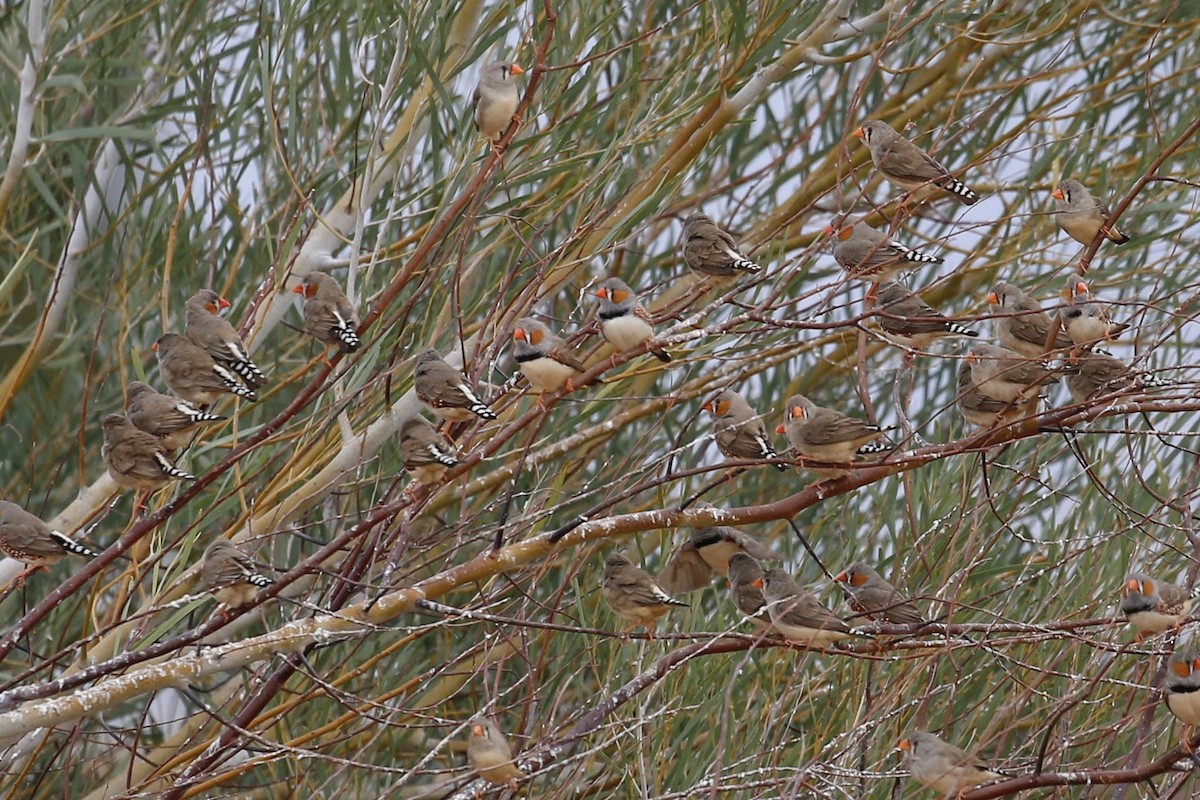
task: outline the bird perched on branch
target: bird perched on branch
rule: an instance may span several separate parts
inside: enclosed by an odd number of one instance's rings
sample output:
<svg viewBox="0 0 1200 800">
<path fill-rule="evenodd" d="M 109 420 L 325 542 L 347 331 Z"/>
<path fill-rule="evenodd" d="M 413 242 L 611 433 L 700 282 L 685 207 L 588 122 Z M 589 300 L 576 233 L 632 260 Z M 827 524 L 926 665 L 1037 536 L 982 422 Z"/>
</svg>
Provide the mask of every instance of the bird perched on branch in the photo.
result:
<svg viewBox="0 0 1200 800">
<path fill-rule="evenodd" d="M 602 336 L 619 351 L 624 352 L 643 346 L 654 337 L 654 331 L 650 323 L 650 315 L 639 302 L 637 294 L 621 279 L 611 276 L 601 283 L 595 294 L 600 300 L 598 312 Z M 670 355 L 660 347 L 649 349 L 650 353 L 664 363 L 672 361 Z"/>
<path fill-rule="evenodd" d="M 28 567 L 33 568 L 51 564 L 69 554 L 95 558 L 98 554 L 84 545 L 62 533 L 49 527 L 43 520 L 10 501 L 0 501 L 0 550 L 8 557 L 22 562 Z"/>
<path fill-rule="evenodd" d="M 749 535 L 732 527 L 714 526 L 695 529 L 686 542 L 677 549 L 659 576 L 659 583 L 671 595 L 698 590 L 707 586 L 715 575 L 727 575 L 731 557 L 736 554 L 747 554 L 759 561 L 780 559 L 779 555 Z"/>
<path fill-rule="evenodd" d="M 610 608 L 625 624 L 625 628 L 644 626 L 651 637 L 656 624 L 673 606 L 688 607 L 687 603 L 674 599 L 647 572 L 636 566 L 625 556 L 619 553 L 612 553 L 606 559 L 602 587 L 602 593 Z"/>
<path fill-rule="evenodd" d="M 157 354 L 162 380 L 171 392 L 188 402 L 204 406 L 212 405 L 226 394 L 232 394 L 254 402 L 258 399 L 254 389 L 244 384 L 232 370 L 217 362 L 203 349 L 182 335 L 168 332 L 162 335 L 151 347 Z"/>
<path fill-rule="evenodd" d="M 972 755 L 928 732 L 913 732 L 901 739 L 898 746 L 903 752 L 913 780 L 940 793 L 947 798 L 960 794 L 971 787 L 1005 777 L 1003 773 L 991 770 Z"/>
<path fill-rule="evenodd" d="M 971 364 L 964 360 L 958 370 L 957 403 L 961 414 L 968 423 L 984 428 L 992 428 L 1015 421 L 1022 416 L 1022 407 L 1018 404 L 998 400 L 982 392 L 973 382 Z"/>
<path fill-rule="evenodd" d="M 1058 312 L 1062 328 L 1077 347 L 1091 347 L 1103 341 L 1113 340 L 1130 327 L 1127 323 L 1118 324 L 1113 322 L 1107 305 L 1093 298 L 1082 276 L 1072 275 L 1068 280 L 1061 294 L 1066 303 Z"/>
<path fill-rule="evenodd" d="M 1075 363 L 1075 373 L 1067 375 L 1066 384 L 1075 403 L 1081 403 L 1098 396 L 1130 390 L 1140 390 L 1166 387 L 1171 385 L 1170 381 L 1161 379 L 1151 374 L 1137 370 L 1124 362 L 1110 356 L 1092 352 L 1085 352 Z"/>
<path fill-rule="evenodd" d="M 979 391 L 996 400 L 1011 404 L 1037 397 L 1040 393 L 1040 387 L 1055 384 L 1059 379 L 1058 374 L 1044 362 L 1027 358 L 1016 352 L 990 344 L 977 344 L 969 350 L 964 362 L 970 366 L 972 382 Z"/>
<path fill-rule="evenodd" d="M 126 390 L 126 416 L 136 427 L 159 438 L 166 450 L 175 450 L 187 445 L 196 427 L 204 423 L 224 420 L 225 417 L 202 410 L 186 400 L 161 393 L 145 383 L 137 381 L 130 383 Z"/>
<path fill-rule="evenodd" d="M 772 626 L 790 641 L 823 648 L 856 635 L 848 624 L 823 606 L 814 595 L 800 588 L 793 578 L 784 570 L 778 568 L 765 571 L 764 576 L 754 584 L 763 591 Z"/>
<path fill-rule="evenodd" d="M 1056 205 L 1055 218 L 1061 229 L 1078 242 L 1087 246 L 1101 233 L 1109 240 L 1119 245 L 1130 241 L 1130 237 L 1108 222 L 1111 217 L 1110 210 L 1089 192 L 1083 184 L 1074 179 L 1063 179 L 1051 193 Z"/>
<path fill-rule="evenodd" d="M 118 486 L 145 491 L 152 491 L 164 486 L 173 480 L 195 480 L 194 476 L 176 467 L 159 438 L 138 428 L 122 414 L 110 414 L 104 420 L 102 425 L 104 440 L 102 452 L 109 474 Z"/>
<path fill-rule="evenodd" d="M 776 433 L 786 435 L 792 447 L 801 458 L 833 464 L 852 464 L 862 456 L 880 452 L 889 449 L 890 445 L 881 443 L 885 429 L 835 410 L 819 406 L 801 394 L 788 398 L 785 408 L 785 422 L 776 428 Z M 831 477 L 839 477 L 849 474 L 849 470 L 842 468 L 814 467 L 806 465 L 811 471 Z"/>
<path fill-rule="evenodd" d="M 850 604 L 857 612 L 892 623 L 906 625 L 923 623 L 928 621 L 918 610 L 913 602 L 902 597 L 892 584 L 880 576 L 876 570 L 863 562 L 855 562 L 847 567 L 836 576 L 835 580 L 844 587 L 850 596 Z"/>
<path fill-rule="evenodd" d="M 885 338 L 904 347 L 926 351 L 936 340 L 947 337 L 964 337 L 977 338 L 979 333 L 965 325 L 944 316 L 917 295 L 896 282 L 888 282 L 880 285 L 875 294 L 878 311 L 884 312 L 877 317 Z"/>
<path fill-rule="evenodd" d="M 445 361 L 435 349 L 429 348 L 419 354 L 415 363 L 413 383 L 415 394 L 439 418 L 458 422 L 471 420 L 477 417 L 486 420 L 494 420 L 498 417 L 479 397 L 462 373 Z"/>
<path fill-rule="evenodd" d="M 431 483 L 440 481 L 448 469 L 457 465 L 460 461 L 444 437 L 440 434 L 421 415 L 415 415 L 405 420 L 400 427 L 398 449 L 406 471 L 412 474 L 415 481 L 419 483 Z"/>
<path fill-rule="evenodd" d="M 494 145 L 500 141 L 511 122 L 521 122 L 515 115 L 520 99 L 516 78 L 526 72 L 520 65 L 509 62 L 495 62 L 482 67 L 480 79 L 473 96 L 474 121 L 476 126 Z"/>
<path fill-rule="evenodd" d="M 212 593 L 217 600 L 232 609 L 252 604 L 257 598 L 258 590 L 270 586 L 273 582 L 258 572 L 254 560 L 229 539 L 218 537 L 205 550 L 200 572 L 200 584 L 203 589 Z"/>
<path fill-rule="evenodd" d="M 1185 723 L 1184 741 L 1190 743 L 1191 729 L 1200 724 L 1200 653 L 1197 649 L 1192 638 L 1185 639 L 1182 635 L 1168 661 L 1165 679 L 1165 702 L 1172 714 Z"/>
<path fill-rule="evenodd" d="M 893 241 L 890 237 L 861 221 L 855 222 L 846 221 L 838 225 L 829 225 L 824 232 L 837 237 L 832 250 L 833 257 L 848 277 L 875 283 L 891 282 L 902 273 L 915 268 L 919 264 L 942 263 L 942 258 L 924 253 Z"/>
<path fill-rule="evenodd" d="M 722 284 L 730 284 L 743 274 L 759 273 L 763 268 L 743 254 L 731 235 L 722 229 L 707 215 L 699 211 L 694 211 L 685 219 L 682 236 L 683 258 L 688 267 L 703 278 L 711 278 Z"/>
<path fill-rule="evenodd" d="M 1137 641 L 1179 627 L 1188 616 L 1198 593 L 1191 592 L 1177 585 L 1155 579 L 1142 572 L 1131 572 L 1126 576 L 1119 608 L 1137 632 Z"/>
<path fill-rule="evenodd" d="M 873 120 L 865 123 L 854 131 L 854 135 L 864 141 L 870 151 L 872 159 L 880 174 L 893 183 L 907 190 L 917 189 L 927 184 L 932 184 L 944 190 L 966 205 L 974 205 L 980 198 L 978 194 L 961 181 L 957 179 L 940 163 L 882 121 Z"/>
<path fill-rule="evenodd" d="M 702 409 L 714 415 L 715 441 L 721 453 L 730 459 L 774 459 L 779 457 L 768 437 L 766 426 L 761 417 L 738 392 L 726 389 L 702 405 Z M 776 470 L 785 471 L 789 468 L 783 464 L 775 464 Z"/>
<path fill-rule="evenodd" d="M 762 589 L 764 573 L 759 563 L 746 553 L 735 553 L 729 558 L 728 571 L 729 587 L 736 607 L 741 614 L 758 628 L 763 629 L 770 627 L 771 620 Z"/>
<path fill-rule="evenodd" d="M 230 307 L 230 303 L 211 289 L 204 289 L 188 300 L 186 307 L 185 336 L 193 343 L 205 351 L 217 362 L 233 371 L 253 390 L 266 384 L 267 378 L 250 357 L 248 349 L 233 326 L 220 315 L 222 310 Z"/>
<path fill-rule="evenodd" d="M 490 719 L 481 715 L 473 720 L 470 727 L 467 751 L 468 764 L 487 782 L 498 785 L 506 785 L 515 790 L 518 782 L 525 779 L 527 775 L 515 764 L 512 750 L 505 736 L 498 726 Z"/>
<path fill-rule="evenodd" d="M 302 311 L 305 324 L 305 330 L 325 346 L 337 348 L 341 353 L 352 353 L 362 345 L 357 332 L 359 320 L 356 310 L 336 281 L 325 273 L 314 271 L 305 275 L 301 281 L 292 291 L 305 297 Z"/>
<path fill-rule="evenodd" d="M 548 327 L 539 321 L 526 317 L 517 320 L 513 331 L 514 347 L 513 353 L 519 368 L 532 387 L 542 393 L 558 390 L 565 385 L 568 392 L 572 392 L 576 388 L 574 382 L 586 369 L 561 338 L 552 333 Z"/>
<path fill-rule="evenodd" d="M 1005 282 L 997 282 L 986 298 L 987 303 L 998 307 L 1000 315 L 992 319 L 994 332 L 1001 345 L 1029 358 L 1039 358 L 1046 354 L 1048 340 L 1051 349 L 1070 348 L 1073 343 L 1064 330 L 1058 330 L 1053 341 L 1049 341 L 1053 321 L 1036 300 L 1020 289 Z"/>
</svg>

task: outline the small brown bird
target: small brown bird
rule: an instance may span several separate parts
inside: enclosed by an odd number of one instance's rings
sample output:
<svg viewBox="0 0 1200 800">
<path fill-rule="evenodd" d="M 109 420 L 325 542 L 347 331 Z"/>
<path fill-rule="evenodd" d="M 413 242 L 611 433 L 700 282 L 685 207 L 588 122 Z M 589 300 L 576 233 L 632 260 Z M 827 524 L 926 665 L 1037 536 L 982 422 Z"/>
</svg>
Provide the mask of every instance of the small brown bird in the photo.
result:
<svg viewBox="0 0 1200 800">
<path fill-rule="evenodd" d="M 515 763 L 511 748 L 505 736 L 498 726 L 490 719 L 482 715 L 475 718 L 471 724 L 467 752 L 468 762 L 471 768 L 479 772 L 482 778 L 491 784 L 506 785 L 514 789 L 519 781 L 524 780 L 527 776 Z"/>
<path fill-rule="evenodd" d="M 273 582 L 258 572 L 252 559 L 229 539 L 218 537 L 205 549 L 200 574 L 200 584 L 203 589 L 212 593 L 218 601 L 231 608 L 238 608 L 255 603 L 259 589 L 270 586 Z"/>
<path fill-rule="evenodd" d="M 1108 207 L 1095 198 L 1078 180 L 1064 179 L 1056 186 L 1051 195 L 1056 202 L 1055 218 L 1061 228 L 1072 238 L 1084 245 L 1089 245 L 1101 231 L 1104 237 L 1119 245 L 1130 241 L 1131 238 L 1109 223 L 1111 213 Z"/>
<path fill-rule="evenodd" d="M 1015 286 L 999 281 L 985 299 L 989 304 L 997 306 L 1002 315 L 992 319 L 995 336 L 1003 346 L 1029 358 L 1039 358 L 1045 355 L 1053 321 L 1036 300 Z M 1072 347 L 1072 342 L 1065 331 L 1059 329 L 1051 345 L 1052 349 Z"/>
<path fill-rule="evenodd" d="M 958 390 L 957 401 L 960 411 L 967 422 L 982 428 L 991 428 L 1010 423 L 1022 417 L 1022 409 L 1020 405 L 994 399 L 980 391 L 972 380 L 971 365 L 964 360 L 960 366 L 958 374 Z"/>
<path fill-rule="evenodd" d="M 493 421 L 498 417 L 479 397 L 461 372 L 446 362 L 435 349 L 429 348 L 420 353 L 415 363 L 413 384 L 416 395 L 439 418 L 458 422 L 471 420 L 476 417 Z"/>
<path fill-rule="evenodd" d="M 1132 572 L 1127 575 L 1122 591 L 1120 609 L 1137 632 L 1137 641 L 1179 627 L 1189 615 L 1196 597 L 1196 592 L 1190 593 L 1182 587 L 1155 579 L 1144 573 Z"/>
<path fill-rule="evenodd" d="M 862 562 L 854 562 L 836 576 L 835 580 L 843 586 L 850 595 L 850 604 L 858 612 L 873 618 L 880 618 L 891 623 L 905 625 L 924 623 L 928 621 L 920 613 L 913 602 L 902 598 L 894 586 L 880 576 L 876 570 Z"/>
<path fill-rule="evenodd" d="M 760 565 L 751 557 L 744 553 L 736 553 L 730 557 L 728 569 L 730 590 L 736 607 L 745 618 L 761 629 L 770 628 L 771 620 L 761 586 L 764 573 Z"/>
<path fill-rule="evenodd" d="M 594 295 L 600 299 L 598 314 L 601 321 L 601 335 L 619 351 L 624 352 L 643 346 L 654 337 L 654 331 L 650 323 L 650 315 L 638 301 L 638 297 L 625 282 L 615 277 L 610 277 L 601 283 Z M 664 363 L 671 361 L 671 357 L 661 348 L 653 348 L 648 351 Z"/>
<path fill-rule="evenodd" d="M 849 625 L 819 603 L 815 596 L 799 587 L 794 580 L 786 571 L 777 568 L 766 571 L 763 576 L 756 584 L 763 592 L 773 627 L 789 640 L 815 647 L 826 647 L 836 642 L 850 638 L 854 635 Z"/>
<path fill-rule="evenodd" d="M 195 480 L 194 476 L 176 467 L 159 438 L 138 428 L 122 414 L 109 414 L 102 423 L 104 441 L 102 452 L 109 474 L 118 486 L 145 491 L 152 491 L 164 486 L 172 480 Z"/>
<path fill-rule="evenodd" d="M 233 326 L 220 315 L 222 310 L 230 307 L 230 303 L 211 289 L 204 289 L 187 301 L 185 334 L 188 339 L 204 350 L 217 362 L 233 371 L 251 388 L 257 388 L 266 384 L 267 378 L 249 356 L 249 351 Z"/>
<path fill-rule="evenodd" d="M 304 295 L 303 315 L 305 323 L 305 330 L 325 346 L 336 348 L 343 353 L 352 353 L 362 345 L 356 329 L 360 323 L 357 312 L 337 282 L 325 273 L 315 271 L 304 275 L 302 281 L 291 291 Z"/>
<path fill-rule="evenodd" d="M 44 521 L 10 501 L 0 501 L 0 549 L 7 557 L 25 563 L 29 568 L 52 564 L 69 553 L 94 559 L 98 554 L 75 540 L 56 530 L 51 529 Z"/>
<path fill-rule="evenodd" d="M 135 381 L 130 383 L 126 391 L 126 416 L 136 427 L 159 438 L 166 450 L 176 450 L 188 444 L 196 427 L 206 422 L 222 421 L 225 417 L 202 410 L 185 400 L 158 392 L 144 382 Z"/>
<path fill-rule="evenodd" d="M 715 441 L 721 453 L 730 459 L 774 459 L 779 457 L 768 438 L 766 426 L 761 417 L 738 392 L 725 389 L 701 407 L 714 415 Z M 776 464 L 776 470 L 787 471 L 787 465 Z"/>
<path fill-rule="evenodd" d="M 936 340 L 947 337 L 958 336 L 975 338 L 979 336 L 978 332 L 943 315 L 915 294 L 896 282 L 887 282 L 880 285 L 876 293 L 879 324 L 885 337 L 901 346 L 918 350 L 927 350 Z"/>
<path fill-rule="evenodd" d="M 173 333 L 164 333 L 151 348 L 157 353 L 161 376 L 170 391 L 188 402 L 205 406 L 213 404 L 226 394 L 232 394 L 253 401 L 258 400 L 254 389 L 243 384 L 234 372 L 217 362 L 204 350 L 182 335 Z"/>
<path fill-rule="evenodd" d="M 413 475 L 414 480 L 419 483 L 433 483 L 441 480 L 449 468 L 457 465 L 459 460 L 443 436 L 439 433 L 421 415 L 415 415 L 402 422 L 399 431 L 399 452 L 404 464 L 405 470 Z"/>
<path fill-rule="evenodd" d="M 688 607 L 687 603 L 672 598 L 647 572 L 633 565 L 629 559 L 620 553 L 612 553 L 606 558 L 602 587 L 603 596 L 614 613 L 625 622 L 622 630 L 644 626 L 651 637 L 656 623 L 674 606 Z"/>
<path fill-rule="evenodd" d="M 1175 650 L 1168 661 L 1165 683 L 1165 702 L 1171 712 L 1187 726 L 1183 738 L 1185 742 L 1190 741 L 1190 729 L 1200 724 L 1200 655 L 1192 639 L 1176 642 Z"/>
<path fill-rule="evenodd" d="M 888 448 L 878 443 L 884 433 L 884 429 L 836 410 L 819 406 L 802 395 L 794 395 L 787 401 L 785 422 L 776 428 L 776 433 L 785 434 L 796 453 L 805 459 L 833 464 L 852 464 L 861 456 L 879 452 Z M 841 468 L 813 467 L 806 465 L 811 471 L 832 477 L 839 477 L 849 474 L 849 470 Z"/>
<path fill-rule="evenodd" d="M 915 268 L 916 264 L 943 263 L 943 258 L 929 255 L 896 242 L 883 233 L 862 222 L 845 221 L 838 225 L 831 225 L 824 230 L 828 234 L 836 234 L 837 239 L 832 251 L 835 260 L 848 277 L 871 282 L 891 282 L 902 273 Z"/>
<path fill-rule="evenodd" d="M 1040 394 L 1040 387 L 1058 383 L 1059 377 L 1045 362 L 1030 359 L 1012 350 L 988 344 L 977 344 L 969 350 L 965 362 L 970 366 L 972 382 L 979 391 L 992 398 L 1010 404 L 1030 399 Z"/>
<path fill-rule="evenodd" d="M 739 553 L 748 554 L 758 560 L 777 560 L 781 557 L 749 535 L 731 527 L 723 526 L 696 528 L 686 542 L 676 550 L 658 578 L 660 584 L 671 595 L 694 591 L 708 586 L 715 574 L 727 575 L 729 562 L 732 556 Z"/>
<path fill-rule="evenodd" d="M 565 385 L 568 392 L 575 391 L 574 380 L 586 371 L 586 367 L 572 354 L 564 341 L 552 333 L 546 325 L 531 318 L 522 318 L 517 320 L 513 333 L 514 343 L 514 357 L 521 371 L 532 387 L 542 393 L 558 390 Z"/>
<path fill-rule="evenodd" d="M 958 179 L 954 178 L 945 167 L 882 121 L 871 120 L 855 130 L 853 135 L 863 140 L 869 149 L 874 163 L 880 174 L 896 185 L 910 191 L 928 184 L 938 186 L 966 205 L 973 205 L 980 199 L 979 195 Z"/>
<path fill-rule="evenodd" d="M 685 219 L 682 236 L 684 261 L 691 270 L 703 277 L 716 279 L 721 283 L 730 284 L 743 274 L 760 272 L 762 267 L 742 254 L 732 236 L 722 229 L 707 215 L 699 211 L 694 211 Z"/>
<path fill-rule="evenodd" d="M 1085 352 L 1076 362 L 1077 372 L 1068 375 L 1066 379 L 1067 386 L 1074 401 L 1080 403 L 1099 396 L 1117 393 L 1129 390 L 1143 390 L 1171 386 L 1170 382 L 1148 373 L 1136 370 L 1124 362 L 1110 356 L 1092 352 Z"/>
<path fill-rule="evenodd" d="M 942 794 L 947 798 L 958 795 L 973 786 L 1005 777 L 1004 774 L 989 769 L 969 753 L 942 740 L 934 734 L 923 732 L 912 732 L 900 741 L 898 747 L 903 751 L 913 780 Z"/>
<path fill-rule="evenodd" d="M 509 62 L 494 62 L 482 68 L 480 75 L 480 79 L 473 96 L 474 120 L 477 129 L 486 136 L 495 144 L 500 140 L 514 118 L 519 102 L 519 90 L 515 78 L 526 71 L 519 65 Z"/>
<path fill-rule="evenodd" d="M 1118 324 L 1113 322 L 1107 305 L 1093 299 L 1086 283 L 1080 275 L 1073 275 L 1068 280 L 1062 295 L 1067 304 L 1058 311 L 1062 328 L 1077 347 L 1090 347 L 1101 342 L 1115 339 L 1123 332 L 1130 327 L 1128 323 Z"/>
</svg>

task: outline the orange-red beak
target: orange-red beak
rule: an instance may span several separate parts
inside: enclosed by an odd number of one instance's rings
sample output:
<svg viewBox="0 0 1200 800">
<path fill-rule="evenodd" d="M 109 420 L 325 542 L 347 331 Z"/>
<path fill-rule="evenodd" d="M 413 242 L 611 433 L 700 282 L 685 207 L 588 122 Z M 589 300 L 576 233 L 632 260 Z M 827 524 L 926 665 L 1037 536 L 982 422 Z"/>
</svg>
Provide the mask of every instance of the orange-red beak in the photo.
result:
<svg viewBox="0 0 1200 800">
<path fill-rule="evenodd" d="M 525 73 L 525 71 L 520 65 L 513 63 L 515 64 L 511 64 L 509 70 L 511 75 L 520 75 Z"/>
<path fill-rule="evenodd" d="M 993 291 L 988 294 L 985 299 L 987 303 L 994 305 L 998 305 L 1000 301 L 997 294 Z"/>
<path fill-rule="evenodd" d="M 755 588 L 762 590 L 764 587 L 764 582 L 762 578 L 758 578 L 750 584 Z"/>
<path fill-rule="evenodd" d="M 830 234 L 834 233 L 835 229 L 832 224 L 828 225 L 823 229 L 822 234 L 826 236 L 830 235 Z"/>
<path fill-rule="evenodd" d="M 218 307 L 221 309 L 225 309 L 231 307 L 231 303 L 226 299 L 222 297 L 218 297 Z"/>
<path fill-rule="evenodd" d="M 299 294 L 305 294 L 305 288 L 303 284 L 299 284 L 293 288 L 292 292 Z"/>
<path fill-rule="evenodd" d="M 526 331 L 522 328 L 516 328 L 513 335 L 515 340 L 522 341 L 527 341 L 528 339 Z"/>
<path fill-rule="evenodd" d="M 865 132 L 861 126 L 854 131 L 852 135 L 856 138 L 865 139 Z"/>
<path fill-rule="evenodd" d="M 1057 200 L 1064 201 L 1066 196 L 1060 188 L 1055 188 L 1052 192 L 1051 197 Z"/>
<path fill-rule="evenodd" d="M 714 412 L 714 409 L 712 401 L 707 401 L 709 402 L 704 403 L 701 408 L 706 411 L 710 412 Z"/>
<path fill-rule="evenodd" d="M 156 343 L 152 344 L 151 349 L 153 352 L 157 352 L 159 347 L 158 342 L 154 342 Z"/>
<path fill-rule="evenodd" d="M 844 570 L 835 577 L 835 581 L 843 583 L 847 583 L 849 579 L 847 574 Z"/>
<path fill-rule="evenodd" d="M 482 725 L 477 724 L 472 727 L 472 736 L 480 737 L 484 735 L 484 729 Z"/>
<path fill-rule="evenodd" d="M 1088 293 L 1088 289 L 1087 284 L 1081 281 L 1076 283 L 1075 288 L 1075 294 L 1084 294 Z"/>
<path fill-rule="evenodd" d="M 786 434 L 786 428 L 785 424 L 781 423 L 776 427 L 775 432 L 777 434 Z"/>
<path fill-rule="evenodd" d="M 911 751 L 911 744 L 910 740 L 906 739 L 902 739 L 898 744 L 898 749 L 905 751 Z"/>
<path fill-rule="evenodd" d="M 604 299 L 609 299 L 609 291 L 606 287 L 602 287 L 595 292 L 595 296 Z"/>
</svg>

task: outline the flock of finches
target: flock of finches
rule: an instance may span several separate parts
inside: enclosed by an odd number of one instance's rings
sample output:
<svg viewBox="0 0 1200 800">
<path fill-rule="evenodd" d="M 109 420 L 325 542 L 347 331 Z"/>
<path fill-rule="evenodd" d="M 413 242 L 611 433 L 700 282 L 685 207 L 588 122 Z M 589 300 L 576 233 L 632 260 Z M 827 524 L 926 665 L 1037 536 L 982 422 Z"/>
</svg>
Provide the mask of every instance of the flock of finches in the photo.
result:
<svg viewBox="0 0 1200 800">
<path fill-rule="evenodd" d="M 968 423 L 989 428 L 1021 419 L 1063 374 L 1075 403 L 1152 387 L 1157 380 L 1096 349 L 1129 326 L 1113 322 L 1106 306 L 1092 297 L 1082 276 L 1073 274 L 1063 289 L 1064 304 L 1054 318 L 1035 299 L 1011 284 L 997 283 L 987 299 L 1003 313 L 994 319 L 997 344 L 978 344 L 970 348 L 959 372 L 958 406 Z M 190 442 L 198 426 L 226 419 L 209 409 L 227 393 L 253 402 L 268 378 L 251 358 L 237 331 L 222 315 L 230 303 L 207 288 L 188 300 L 184 334 L 165 333 L 154 345 L 167 395 L 140 381 L 128 386 L 125 412 L 103 419 L 103 458 L 116 485 L 146 494 L 175 481 L 195 478 L 174 464 L 172 453 Z M 824 647 L 865 634 L 829 610 L 781 569 L 763 570 L 759 562 L 778 557 L 756 540 L 732 528 L 699 528 L 656 579 L 617 552 L 606 559 L 602 595 L 625 624 L 651 629 L 671 606 L 687 605 L 671 596 L 708 586 L 715 573 L 727 576 L 736 608 L 761 630 L 810 647 Z M 783 471 L 796 464 L 825 476 L 840 476 L 890 447 L 881 428 L 797 395 L 789 398 L 777 434 L 785 434 L 791 450 L 785 459 L 774 449 L 761 416 L 737 392 L 727 388 L 702 406 L 715 417 L 714 437 L 720 451 L 733 460 L 762 460 Z M 943 260 L 897 243 L 862 221 L 843 220 L 825 231 L 834 238 L 832 254 L 848 277 L 871 283 L 865 299 L 877 313 L 882 336 L 906 349 L 906 359 L 943 337 L 980 337 L 971 327 L 944 316 L 893 279 L 913 266 Z M 889 181 L 909 191 L 930 188 L 972 205 L 980 197 L 929 155 L 881 121 L 870 121 L 854 132 L 870 150 L 875 167 Z M 514 323 L 512 352 L 520 372 L 536 392 L 573 391 L 586 366 L 543 322 L 526 317 Z M 430 348 L 416 357 L 413 392 L 442 421 L 465 422 L 498 418 L 462 373 Z M 926 732 L 914 732 L 900 741 L 914 780 L 948 795 L 1002 776 L 983 767 L 968 753 Z M 713 219 L 698 211 L 686 218 L 681 239 L 683 261 L 708 284 L 730 286 L 742 276 L 762 270 Z M 292 290 L 303 296 L 304 330 L 325 346 L 352 354 L 360 345 L 357 312 L 333 277 L 312 271 Z M 600 334 L 618 351 L 641 351 L 670 362 L 635 291 L 618 277 L 609 277 L 596 289 Z M 0 550 L 34 569 L 70 553 L 91 557 L 97 554 L 11 502 L 0 502 Z M 199 584 L 231 609 L 254 603 L 259 588 L 270 585 L 249 555 L 225 538 L 217 538 L 204 552 Z M 1142 636 L 1178 628 L 1187 617 L 1193 599 L 1184 589 L 1132 572 L 1124 585 L 1121 609 Z M 858 615 L 919 630 L 933 623 L 867 564 L 854 563 L 835 576 Z M 1120 245 L 1130 240 L 1111 223 L 1109 210 L 1075 180 L 1063 180 L 1053 192 L 1059 226 L 1085 246 L 1102 237 Z M 418 413 L 399 428 L 399 452 L 416 482 L 438 482 L 460 459 L 446 436 Z M 516 117 L 518 64 L 496 63 L 484 68 L 474 99 L 476 126 L 496 144 Z M 484 779 L 503 784 L 525 779 L 496 723 L 481 715 L 470 724 L 468 760 Z M 1167 705 L 1188 726 L 1200 724 L 1200 655 L 1189 639 L 1171 657 L 1166 681 Z"/>
</svg>

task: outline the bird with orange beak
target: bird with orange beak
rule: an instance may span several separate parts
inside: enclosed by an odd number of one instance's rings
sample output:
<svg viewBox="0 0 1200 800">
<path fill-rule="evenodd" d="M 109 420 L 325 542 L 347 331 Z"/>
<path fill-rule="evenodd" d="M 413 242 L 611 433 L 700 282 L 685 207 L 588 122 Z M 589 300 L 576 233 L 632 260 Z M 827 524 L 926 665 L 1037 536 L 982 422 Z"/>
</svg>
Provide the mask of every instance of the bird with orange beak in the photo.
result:
<svg viewBox="0 0 1200 800">
<path fill-rule="evenodd" d="M 306 331 L 325 346 L 336 348 L 343 353 L 352 353 L 360 347 L 361 341 L 356 331 L 359 321 L 356 310 L 335 280 L 324 273 L 315 271 L 304 275 L 301 281 L 292 291 L 305 297 L 303 312 Z"/>
<path fill-rule="evenodd" d="M 541 393 L 556 391 L 565 386 L 568 392 L 575 391 L 574 380 L 586 371 L 586 367 L 571 353 L 566 343 L 552 332 L 545 324 L 527 317 L 518 319 L 513 330 L 514 356 L 520 370 L 534 389 Z"/>
<path fill-rule="evenodd" d="M 639 302 L 637 294 L 621 278 L 611 277 L 601 283 L 594 295 L 601 300 L 598 311 L 602 337 L 620 352 L 632 350 L 643 346 L 654 337 L 649 314 Z M 671 358 L 662 348 L 649 348 L 650 353 L 663 362 L 670 362 Z"/>
</svg>

